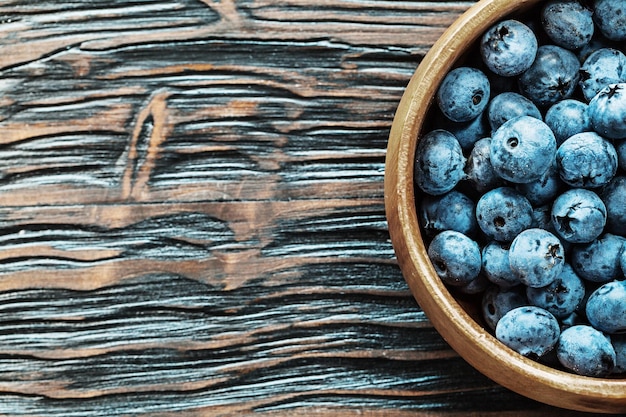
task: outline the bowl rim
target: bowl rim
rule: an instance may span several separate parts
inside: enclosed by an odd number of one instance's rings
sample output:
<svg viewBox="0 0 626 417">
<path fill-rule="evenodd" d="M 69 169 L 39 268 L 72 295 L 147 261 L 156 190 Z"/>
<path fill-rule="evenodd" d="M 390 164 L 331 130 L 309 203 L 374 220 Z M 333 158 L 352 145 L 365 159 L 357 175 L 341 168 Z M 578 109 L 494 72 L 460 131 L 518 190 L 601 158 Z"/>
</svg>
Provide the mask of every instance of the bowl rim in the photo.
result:
<svg viewBox="0 0 626 417">
<path fill-rule="evenodd" d="M 385 208 L 391 239 L 398 263 L 414 297 L 435 328 L 458 354 L 480 372 L 497 383 L 519 394 L 550 405 L 574 410 L 610 413 L 626 412 L 626 377 L 618 379 L 586 377 L 558 370 L 534 361 L 514 352 L 500 342 L 472 318 L 461 306 L 437 276 L 422 241 L 417 217 L 413 179 L 413 158 L 418 140 L 418 134 L 424 122 L 425 114 L 430 107 L 442 74 L 446 73 L 463 54 L 465 45 L 475 42 L 484 31 L 505 16 L 528 9 L 543 0 L 480 0 L 459 17 L 442 35 L 426 54 L 411 78 L 400 101 L 391 126 L 385 162 L 384 191 Z"/>
</svg>

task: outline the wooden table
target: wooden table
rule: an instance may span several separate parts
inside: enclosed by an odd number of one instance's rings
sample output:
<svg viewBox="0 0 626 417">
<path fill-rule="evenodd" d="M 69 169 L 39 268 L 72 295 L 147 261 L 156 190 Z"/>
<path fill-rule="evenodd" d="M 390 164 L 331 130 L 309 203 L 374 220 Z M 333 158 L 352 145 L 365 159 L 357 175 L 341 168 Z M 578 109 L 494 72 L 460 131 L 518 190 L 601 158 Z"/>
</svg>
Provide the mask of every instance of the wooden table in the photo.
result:
<svg viewBox="0 0 626 417">
<path fill-rule="evenodd" d="M 469 1 L 267 0 L 5 0 L 0 3 L 0 130 L 0 260 L 0 415 L 57 416 L 347 416 L 551 416 L 557 411 L 509 392 L 476 372 L 453 352 L 432 327 L 411 296 L 397 266 L 387 230 L 383 201 L 384 159 L 389 128 L 404 87 L 426 51 L 450 23 L 474 2 Z"/>
</svg>

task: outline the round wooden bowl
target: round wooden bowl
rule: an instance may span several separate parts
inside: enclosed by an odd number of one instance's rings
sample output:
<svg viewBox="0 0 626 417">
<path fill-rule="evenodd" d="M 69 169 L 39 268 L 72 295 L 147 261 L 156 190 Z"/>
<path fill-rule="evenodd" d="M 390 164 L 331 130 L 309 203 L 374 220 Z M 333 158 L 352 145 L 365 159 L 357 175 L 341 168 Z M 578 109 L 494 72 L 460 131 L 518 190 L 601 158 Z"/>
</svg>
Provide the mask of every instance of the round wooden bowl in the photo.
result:
<svg viewBox="0 0 626 417">
<path fill-rule="evenodd" d="M 401 270 L 415 298 L 434 326 L 454 350 L 476 369 L 499 384 L 520 394 L 547 404 L 573 410 L 612 413 L 626 413 L 626 378 L 618 379 L 584 377 L 552 368 L 519 355 L 501 343 L 480 324 L 470 310 L 463 307 L 464 303 L 453 296 L 438 277 L 428 257 L 418 222 L 416 208 L 416 197 L 413 180 L 414 155 L 421 130 L 439 84 L 443 77 L 489 26 L 506 17 L 526 11 L 541 1 L 482 0 L 477 3 L 452 24 L 426 55 L 408 85 L 397 110 L 390 134 L 385 170 L 385 205 L 391 238 Z"/>
</svg>

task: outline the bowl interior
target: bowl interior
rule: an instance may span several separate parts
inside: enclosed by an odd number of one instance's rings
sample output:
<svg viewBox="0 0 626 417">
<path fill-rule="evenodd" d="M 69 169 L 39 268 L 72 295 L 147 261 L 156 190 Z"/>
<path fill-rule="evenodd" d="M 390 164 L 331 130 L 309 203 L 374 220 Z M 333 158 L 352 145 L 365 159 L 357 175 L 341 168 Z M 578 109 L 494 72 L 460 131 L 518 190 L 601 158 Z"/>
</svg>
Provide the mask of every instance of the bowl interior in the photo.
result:
<svg viewBox="0 0 626 417">
<path fill-rule="evenodd" d="M 429 259 L 417 219 L 416 204 L 420 197 L 413 185 L 413 160 L 420 132 L 426 131 L 429 121 L 429 110 L 440 81 L 447 72 L 464 59 L 465 54 L 488 27 L 506 17 L 513 17 L 532 10 L 533 6 L 540 6 L 541 0 L 513 1 L 507 0 L 480 0 L 449 27 L 424 58 L 409 83 L 398 107 L 389 137 L 385 170 L 385 204 L 391 238 L 401 270 L 415 298 L 434 326 L 455 351 L 478 370 L 496 382 L 518 393 L 547 404 L 575 410 L 611 413 L 626 412 L 626 378 L 594 378 L 581 376 L 558 370 L 526 358 L 503 345 L 484 328 L 476 304 L 449 291 L 438 277 Z"/>
</svg>

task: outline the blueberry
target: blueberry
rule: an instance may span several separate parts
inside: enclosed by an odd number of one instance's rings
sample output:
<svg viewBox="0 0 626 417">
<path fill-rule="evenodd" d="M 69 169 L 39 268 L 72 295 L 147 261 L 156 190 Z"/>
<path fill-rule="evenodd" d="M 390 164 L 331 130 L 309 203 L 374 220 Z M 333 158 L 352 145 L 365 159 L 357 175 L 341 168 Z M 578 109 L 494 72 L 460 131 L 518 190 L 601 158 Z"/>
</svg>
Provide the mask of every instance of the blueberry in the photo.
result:
<svg viewBox="0 0 626 417">
<path fill-rule="evenodd" d="M 475 279 L 464 285 L 460 286 L 454 286 L 455 290 L 461 293 L 470 295 L 474 295 L 481 294 L 491 285 L 490 281 L 486 279 L 486 278 L 483 274 L 479 274 Z"/>
<path fill-rule="evenodd" d="M 557 236 L 543 229 L 531 228 L 523 231 L 516 236 L 510 245 L 509 256 L 510 266 L 522 283 L 527 286 L 536 288 L 543 287 L 552 283 L 562 273 L 564 262 L 564 251 L 561 243 Z"/>
<path fill-rule="evenodd" d="M 518 285 L 521 283 L 517 276 L 510 267 L 509 254 L 509 245 L 495 241 L 491 241 L 483 247 L 481 254 L 482 260 L 482 269 L 483 273 L 488 280 L 502 288 L 510 288 Z"/>
<path fill-rule="evenodd" d="M 518 307 L 527 306 L 528 303 L 523 286 L 519 286 L 510 288 L 504 288 L 494 285 L 485 290 L 481 300 L 481 307 L 482 315 L 487 325 L 491 330 L 495 330 L 498 321 L 507 313 L 513 309 Z"/>
<path fill-rule="evenodd" d="M 584 98 L 589 101 L 608 85 L 626 81 L 626 55 L 618 49 L 605 47 L 597 50 L 590 54 L 585 60 L 581 66 L 580 71 L 580 79 L 579 84 L 581 88 Z"/>
<path fill-rule="evenodd" d="M 480 248 L 476 242 L 468 237 L 459 232 L 448 230 L 436 235 L 431 242 L 428 248 L 428 255 L 431 260 L 437 275 L 441 278 L 444 283 L 454 286 L 465 286 L 478 277 L 481 267 L 481 259 Z"/>
<path fill-rule="evenodd" d="M 600 190 L 600 196 L 605 205 L 607 213 L 606 230 L 611 233 L 623 236 L 626 236 L 626 176 L 620 176 L 615 177 L 604 187 Z"/>
<path fill-rule="evenodd" d="M 475 190 L 481 193 L 497 187 L 503 185 L 504 181 L 494 170 L 491 164 L 490 155 L 491 138 L 487 137 L 479 140 L 475 143 L 467 159 L 465 169 L 466 179 L 472 186 Z"/>
<path fill-rule="evenodd" d="M 594 21 L 597 26 L 604 36 L 611 40 L 620 41 L 626 40 L 626 0 L 595 0 L 593 3 Z"/>
<path fill-rule="evenodd" d="M 559 174 L 559 171 L 555 162 L 553 163 L 547 171 L 538 179 L 527 183 L 517 184 L 515 188 L 526 197 L 533 206 L 536 207 L 542 206 L 552 201 L 560 193 L 564 186 Z"/>
<path fill-rule="evenodd" d="M 467 122 L 479 116 L 487 106 L 490 95 L 490 85 L 487 76 L 481 71 L 475 68 L 469 67 L 459 67 L 450 71 L 444 78 L 437 92 L 436 97 L 439 108 L 446 117 L 455 122 Z"/>
<path fill-rule="evenodd" d="M 480 48 L 480 52 L 485 65 L 494 73 L 501 76 L 508 77 L 516 76 L 527 70 L 534 60 L 537 52 L 538 46 L 537 38 L 530 28 L 517 20 L 505 20 L 494 25 L 485 32 L 481 39 Z"/>
<path fill-rule="evenodd" d="M 533 305 L 543 308 L 551 313 L 558 319 L 563 319 L 572 315 L 583 301 L 585 294 L 585 286 L 581 278 L 577 275 L 569 264 L 565 263 L 561 272 L 554 281 L 546 286 L 537 288 L 527 287 L 526 294 L 529 301 Z"/>
<path fill-rule="evenodd" d="M 545 310 L 535 306 L 522 306 L 514 309 L 505 314 L 497 323 L 495 332 L 496 338 L 509 347 L 522 355 L 535 359 L 539 358 L 543 356 L 554 348 L 558 340 L 560 333 L 559 323 L 553 315 Z"/>
<path fill-rule="evenodd" d="M 618 279 L 623 275 L 620 266 L 620 257 L 624 250 L 626 238 L 608 233 L 605 233 L 597 239 L 589 243 L 585 244 L 574 245 L 571 250 L 571 262 L 578 275 L 587 280 L 592 282 L 603 283 Z"/>
<path fill-rule="evenodd" d="M 480 228 L 488 238 L 503 242 L 509 242 L 515 238 L 521 231 L 529 227 L 532 222 L 532 206 L 525 197 L 511 187 L 498 187 L 483 194 L 478 201 L 476 207 L 476 215 L 478 224 Z"/>
<path fill-rule="evenodd" d="M 459 191 L 453 190 L 445 194 L 438 196 L 424 196 L 419 205 L 419 218 L 427 236 L 431 237 L 445 230 L 454 230 L 469 236 L 474 236 L 478 230 L 478 227 L 475 214 L 475 202 Z"/>
<path fill-rule="evenodd" d="M 614 145 L 617 153 L 618 159 L 618 167 L 622 168 L 622 170 L 626 170 L 626 141 L 620 141 Z"/>
<path fill-rule="evenodd" d="M 448 120 L 444 115 L 440 116 L 446 121 L 440 121 L 439 124 L 456 137 L 464 152 L 470 151 L 478 140 L 491 135 L 487 119 L 482 114 L 471 120 L 466 122 L 455 122 Z"/>
<path fill-rule="evenodd" d="M 612 139 L 626 139 L 626 83 L 618 83 L 616 84 L 610 84 L 601 90 L 589 103 L 588 112 L 593 129 L 602 136 Z"/>
<path fill-rule="evenodd" d="M 542 120 L 542 114 L 532 101 L 518 93 L 509 91 L 497 95 L 491 99 L 487 107 L 487 117 L 492 131 L 497 130 L 501 125 L 507 121 L 520 116 L 530 116 Z"/>
<path fill-rule="evenodd" d="M 572 187 L 595 188 L 605 185 L 616 175 L 618 164 L 617 153 L 613 145 L 595 132 L 584 132 L 572 136 L 560 145 L 556 152 L 556 160 L 560 176 L 563 181 Z"/>
<path fill-rule="evenodd" d="M 458 141 L 450 132 L 441 129 L 437 129 L 426 134 L 418 143 L 416 153 L 416 158 L 414 170 L 415 180 L 420 189 L 426 193 L 433 195 L 440 195 L 451 191 L 464 176 L 465 157 Z"/>
<path fill-rule="evenodd" d="M 593 131 L 588 113 L 588 104 L 582 102 L 575 99 L 566 99 L 553 104 L 547 111 L 544 120 L 553 132 L 557 141 L 557 145 L 561 145 L 568 138 L 578 133 Z"/>
<path fill-rule="evenodd" d="M 504 123 L 493 133 L 491 142 L 490 157 L 493 168 L 503 179 L 516 183 L 525 183 L 537 180 L 545 173 L 553 162 L 556 152 L 556 140 L 550 128 L 541 120 L 528 116 L 520 116 Z"/>
<path fill-rule="evenodd" d="M 594 291 L 589 297 L 586 304 L 586 315 L 589 322 L 593 327 L 601 331 L 609 334 L 618 333 L 622 333 L 626 331 L 626 281 L 612 281 L 602 285 Z"/>
<path fill-rule="evenodd" d="M 612 373 L 619 374 L 626 373 L 626 334 L 620 334 L 618 335 L 612 335 L 611 339 L 616 355 L 616 363 Z"/>
<path fill-rule="evenodd" d="M 573 52 L 556 45 L 543 45 L 538 48 L 536 58 L 530 68 L 519 77 L 519 86 L 522 93 L 530 99 L 540 108 L 546 108 L 561 100 L 572 97 L 579 79 L 580 62 Z"/>
<path fill-rule="evenodd" d="M 557 234 L 566 241 L 573 243 L 589 243 L 601 235 L 605 226 L 607 213 L 606 208 L 599 196 L 592 191 L 586 189 L 574 188 L 564 192 L 556 198 L 553 204 L 551 213 L 552 223 Z"/>
<path fill-rule="evenodd" d="M 615 365 L 616 359 L 615 351 L 609 339 L 601 332 L 590 326 L 584 325 L 577 325 L 565 329 L 561 334 L 558 341 L 557 354 L 560 363 L 566 368 L 580 375 L 598 377 L 604 377 L 609 375 L 613 370 Z"/>
<path fill-rule="evenodd" d="M 592 17 L 592 11 L 584 6 L 578 0 L 550 0 L 543 8 L 541 12 L 541 19 L 542 25 L 546 33 L 553 42 L 558 45 L 571 50 L 576 50 L 581 48 L 585 45 L 590 42 L 594 32 L 594 23 Z"/>
</svg>

